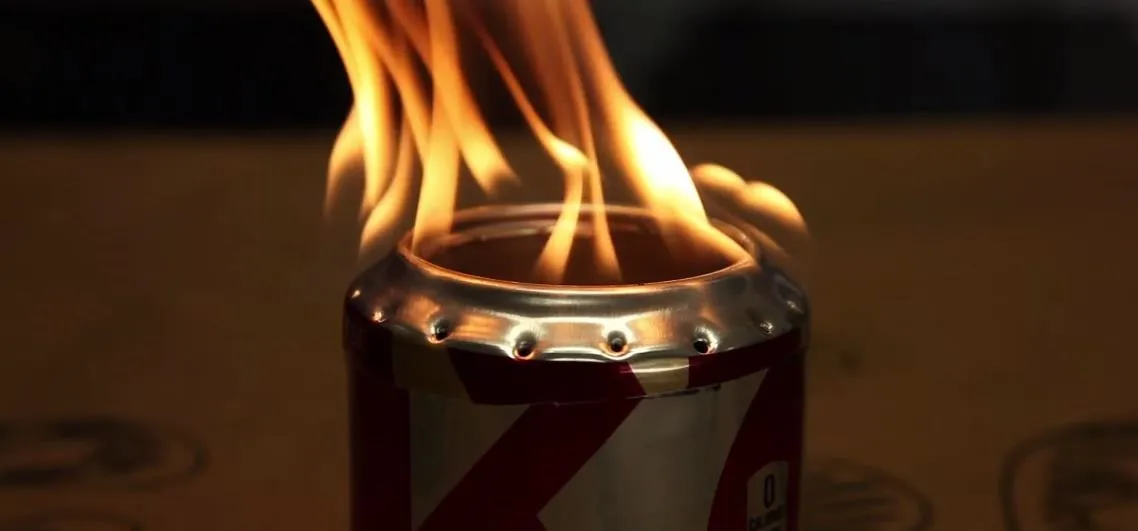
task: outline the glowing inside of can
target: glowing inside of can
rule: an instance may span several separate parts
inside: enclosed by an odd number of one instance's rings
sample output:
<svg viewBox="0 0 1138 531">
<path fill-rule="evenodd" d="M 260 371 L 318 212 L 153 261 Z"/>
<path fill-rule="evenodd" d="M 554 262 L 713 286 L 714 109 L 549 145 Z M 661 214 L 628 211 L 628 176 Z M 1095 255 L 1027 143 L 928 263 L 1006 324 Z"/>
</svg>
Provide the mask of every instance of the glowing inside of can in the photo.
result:
<svg viewBox="0 0 1138 531">
<path fill-rule="evenodd" d="M 529 205 L 517 207 L 477 208 L 457 215 L 454 232 L 427 242 L 414 254 L 405 238 L 399 250 L 413 260 L 421 260 L 441 268 L 467 275 L 500 281 L 542 285 L 540 272 L 534 266 L 556 222 L 560 205 Z M 561 286 L 607 286 L 649 284 L 688 279 L 712 273 L 740 264 L 706 241 L 696 238 L 686 239 L 684 253 L 671 253 L 657 221 L 647 210 L 634 207 L 615 207 L 609 206 L 609 227 L 618 257 L 622 266 L 623 280 L 618 284 L 597 270 L 594 246 L 588 244 L 593 235 L 593 226 L 585 221 L 578 225 L 575 237 L 580 245 L 574 245 Z M 729 227 L 723 227 L 746 247 L 746 239 L 731 233 Z"/>
</svg>

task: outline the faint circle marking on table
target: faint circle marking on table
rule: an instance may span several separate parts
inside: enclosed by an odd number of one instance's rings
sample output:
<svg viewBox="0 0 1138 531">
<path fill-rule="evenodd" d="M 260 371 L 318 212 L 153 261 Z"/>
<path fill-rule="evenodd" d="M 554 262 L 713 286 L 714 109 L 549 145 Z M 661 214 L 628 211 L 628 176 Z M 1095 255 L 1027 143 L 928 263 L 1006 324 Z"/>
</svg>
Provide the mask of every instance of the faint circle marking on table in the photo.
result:
<svg viewBox="0 0 1138 531">
<path fill-rule="evenodd" d="M 53 510 L 22 516 L 0 522 L 0 531 L 141 531 L 145 528 L 139 522 L 124 516 L 97 511 L 77 510 Z"/>
<path fill-rule="evenodd" d="M 1010 451 L 1004 462 L 1000 476 L 1000 500 L 1006 528 L 1010 531 L 1132 531 L 1138 528 L 1138 419 L 1109 422 L 1090 422 L 1065 426 L 1044 433 L 1020 443 Z"/>
<path fill-rule="evenodd" d="M 843 459 L 807 459 L 803 479 L 802 530 L 807 531 L 923 531 L 930 527 L 933 517 L 933 506 L 927 497 L 907 482 L 877 468 Z"/>
<path fill-rule="evenodd" d="M 46 488 L 71 487 L 121 489 L 147 489 L 195 477 L 208 466 L 208 451 L 197 439 L 174 429 L 116 417 L 88 417 L 60 420 L 26 421 L 0 421 L 0 488 Z"/>
</svg>

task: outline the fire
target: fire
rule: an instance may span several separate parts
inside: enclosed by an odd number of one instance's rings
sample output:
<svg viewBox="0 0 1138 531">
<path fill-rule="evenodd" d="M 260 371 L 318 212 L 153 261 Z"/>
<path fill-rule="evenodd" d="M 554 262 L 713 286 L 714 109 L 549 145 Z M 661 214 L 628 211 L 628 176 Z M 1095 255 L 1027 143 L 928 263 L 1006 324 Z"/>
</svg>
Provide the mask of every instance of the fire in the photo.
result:
<svg viewBox="0 0 1138 531">
<path fill-rule="evenodd" d="M 673 144 L 624 89 L 607 53 L 587 0 L 497 0 L 524 48 L 525 65 L 534 76 L 538 94 L 529 94 L 481 14 L 456 0 L 317 0 L 313 1 L 340 54 L 354 95 L 354 104 L 333 149 L 329 167 L 327 201 L 341 194 L 354 170 L 363 167 L 362 248 L 394 230 L 401 220 L 413 215 L 411 250 L 418 250 L 423 241 L 450 232 L 463 168 L 491 198 L 507 183 L 520 183 L 485 121 L 463 68 L 463 36 L 471 36 L 495 70 L 539 145 L 564 174 L 564 205 L 535 266 L 536 278 L 559 284 L 577 236 L 584 201 L 591 205 L 592 243 L 600 275 L 614 281 L 620 280 L 620 267 L 604 209 L 605 192 L 599 156 L 607 151 L 639 201 L 657 217 L 665 240 L 676 254 L 689 249 L 693 237 L 734 258 L 748 259 L 740 246 L 712 226 L 696 185 L 732 196 L 738 205 L 768 214 L 797 232 L 806 232 L 801 215 L 788 198 L 772 186 L 744 180 L 722 166 L 702 165 L 689 170 Z M 543 116 L 534 97 L 545 104 Z"/>
</svg>

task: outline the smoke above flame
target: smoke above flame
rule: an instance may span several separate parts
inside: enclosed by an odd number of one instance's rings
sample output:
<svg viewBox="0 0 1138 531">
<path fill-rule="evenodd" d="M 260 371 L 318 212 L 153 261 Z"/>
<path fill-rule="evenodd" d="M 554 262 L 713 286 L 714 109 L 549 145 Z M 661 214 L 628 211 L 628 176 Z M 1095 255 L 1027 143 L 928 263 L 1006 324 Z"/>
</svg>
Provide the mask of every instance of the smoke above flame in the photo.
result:
<svg viewBox="0 0 1138 531">
<path fill-rule="evenodd" d="M 354 96 L 354 105 L 336 141 L 329 165 L 327 206 L 346 189 L 353 168 L 363 167 L 361 247 L 366 248 L 413 216 L 411 247 L 414 252 L 427 240 L 450 232 L 463 168 L 491 198 L 507 184 L 524 184 L 524 179 L 515 173 L 486 122 L 463 67 L 463 43 L 476 42 L 475 50 L 489 61 L 538 144 L 561 171 L 564 179 L 563 208 L 535 265 L 535 278 L 559 284 L 574 244 L 582 244 L 576 233 L 587 201 L 593 230 L 589 240 L 600 276 L 619 282 L 620 268 L 605 212 L 605 185 L 598 156 L 604 150 L 639 201 L 658 218 L 664 238 L 674 253 L 690 252 L 692 237 L 733 258 L 748 259 L 740 246 L 711 225 L 696 183 L 735 198 L 736 205 L 766 213 L 791 229 L 804 233 L 806 227 L 793 203 L 775 188 L 761 183 L 748 183 L 722 166 L 704 165 L 689 170 L 668 138 L 627 93 L 611 63 L 587 0 L 486 0 L 498 13 L 508 14 L 508 27 L 522 45 L 523 65 L 510 61 L 479 11 L 457 0 L 312 0 L 340 53 Z M 535 89 L 528 92 L 517 74 L 520 65 L 533 75 Z"/>
</svg>

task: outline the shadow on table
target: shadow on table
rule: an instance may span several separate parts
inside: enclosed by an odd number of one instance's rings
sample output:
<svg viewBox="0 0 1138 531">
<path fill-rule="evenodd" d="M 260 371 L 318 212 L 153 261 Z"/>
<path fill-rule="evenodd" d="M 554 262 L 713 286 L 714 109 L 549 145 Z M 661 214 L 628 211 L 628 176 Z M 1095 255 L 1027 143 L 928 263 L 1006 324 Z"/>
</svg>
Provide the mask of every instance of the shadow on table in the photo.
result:
<svg viewBox="0 0 1138 531">
<path fill-rule="evenodd" d="M 1138 420 L 1090 423 L 1067 426 L 1026 441 L 1011 451 L 1002 470 L 1000 489 L 1006 527 L 1010 531 L 1130 531 L 1138 529 Z"/>
<path fill-rule="evenodd" d="M 845 459 L 808 459 L 803 479 L 803 507 L 801 515 L 801 530 L 806 531 L 922 531 L 930 528 L 933 520 L 933 507 L 931 501 L 913 485 L 881 469 L 847 460 Z"/>
<path fill-rule="evenodd" d="M 113 417 L 93 417 L 50 421 L 0 422 L 0 490 L 11 488 L 62 488 L 148 490 L 195 477 L 208 466 L 208 453 L 204 445 L 193 437 L 168 428 Z"/>
</svg>

